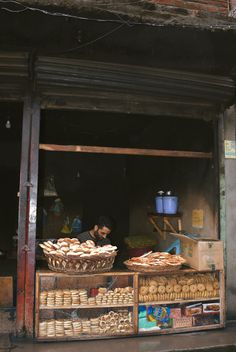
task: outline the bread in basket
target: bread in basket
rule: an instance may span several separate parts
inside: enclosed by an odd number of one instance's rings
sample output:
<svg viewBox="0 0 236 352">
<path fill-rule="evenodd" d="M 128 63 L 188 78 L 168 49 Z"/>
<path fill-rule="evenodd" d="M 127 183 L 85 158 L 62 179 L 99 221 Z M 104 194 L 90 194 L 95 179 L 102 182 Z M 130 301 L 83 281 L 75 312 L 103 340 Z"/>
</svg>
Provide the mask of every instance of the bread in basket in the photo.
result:
<svg viewBox="0 0 236 352">
<path fill-rule="evenodd" d="M 89 240 L 81 244 L 77 238 L 60 238 L 55 244 L 51 241 L 46 241 L 39 245 L 43 250 L 45 256 L 47 260 L 49 269 L 58 272 L 62 272 L 70 274 L 83 273 L 91 273 L 108 271 L 112 268 L 117 251 L 117 247 L 110 245 L 106 245 L 102 247 L 96 247 L 94 242 Z"/>
</svg>

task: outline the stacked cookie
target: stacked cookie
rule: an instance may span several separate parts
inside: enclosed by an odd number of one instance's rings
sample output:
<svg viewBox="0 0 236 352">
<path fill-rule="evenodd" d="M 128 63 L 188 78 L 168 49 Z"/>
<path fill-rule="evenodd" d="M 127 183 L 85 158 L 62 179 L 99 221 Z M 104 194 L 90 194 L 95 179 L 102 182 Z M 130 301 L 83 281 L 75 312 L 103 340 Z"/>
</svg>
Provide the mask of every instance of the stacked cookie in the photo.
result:
<svg viewBox="0 0 236 352">
<path fill-rule="evenodd" d="M 56 307 L 65 306 L 66 307 L 88 304 L 88 297 L 87 290 L 83 289 L 57 289 L 59 290 L 54 290 L 44 291 L 40 292 L 40 305 L 43 306 L 52 307 Z"/>
<path fill-rule="evenodd" d="M 106 334 L 109 335 L 127 333 L 133 332 L 132 313 L 127 310 L 120 310 L 116 311 L 111 311 L 98 317 L 89 319 L 73 320 L 66 319 L 41 321 L 39 324 L 39 337 L 75 337 L 83 334 L 96 335 Z"/>
<path fill-rule="evenodd" d="M 100 333 L 103 334 L 115 334 L 128 333 L 133 332 L 132 314 L 126 310 L 121 310 L 116 312 L 112 311 L 100 317 L 99 321 Z"/>
<path fill-rule="evenodd" d="M 132 287 L 128 286 L 129 287 L 121 288 L 116 288 L 113 290 L 106 290 L 108 289 L 102 287 L 98 289 L 98 294 L 96 297 L 96 304 L 99 305 L 113 305 L 132 304 L 134 300 L 134 291 Z"/>
<path fill-rule="evenodd" d="M 166 301 L 203 298 L 208 298 L 219 297 L 219 281 L 217 275 L 214 273 L 195 273 L 193 274 L 178 275 L 158 276 L 153 276 L 141 277 L 139 280 L 139 303 L 147 302 Z"/>
<path fill-rule="evenodd" d="M 93 306 L 100 305 L 109 305 L 132 304 L 134 300 L 134 292 L 132 286 L 128 286 L 123 288 L 116 288 L 113 290 L 108 290 L 107 288 L 101 287 L 98 290 L 98 294 L 94 297 L 89 297 L 87 289 L 63 289 L 44 291 L 40 292 L 40 305 L 48 307 L 66 307 L 82 305 L 89 305 Z"/>
</svg>

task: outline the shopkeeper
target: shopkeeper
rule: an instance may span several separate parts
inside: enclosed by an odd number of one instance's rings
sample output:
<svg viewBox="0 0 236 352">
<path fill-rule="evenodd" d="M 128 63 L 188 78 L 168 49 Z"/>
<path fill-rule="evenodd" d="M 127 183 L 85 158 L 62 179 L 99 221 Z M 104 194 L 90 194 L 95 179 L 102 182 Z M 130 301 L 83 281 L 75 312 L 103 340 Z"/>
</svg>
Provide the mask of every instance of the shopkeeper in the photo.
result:
<svg viewBox="0 0 236 352">
<path fill-rule="evenodd" d="M 97 222 L 91 230 L 78 234 L 77 237 L 81 243 L 85 242 L 88 240 L 92 240 L 96 245 L 97 246 L 103 246 L 111 243 L 109 238 L 106 237 L 111 233 L 111 232 L 113 228 L 113 222 L 109 217 L 105 216 L 100 216 Z"/>
</svg>

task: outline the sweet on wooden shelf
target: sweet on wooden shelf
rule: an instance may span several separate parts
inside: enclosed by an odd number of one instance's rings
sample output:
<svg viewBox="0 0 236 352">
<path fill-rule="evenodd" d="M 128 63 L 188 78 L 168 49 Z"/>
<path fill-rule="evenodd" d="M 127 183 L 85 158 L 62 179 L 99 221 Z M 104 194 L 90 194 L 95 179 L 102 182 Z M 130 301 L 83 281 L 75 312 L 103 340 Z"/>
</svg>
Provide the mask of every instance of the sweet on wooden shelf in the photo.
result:
<svg viewBox="0 0 236 352">
<path fill-rule="evenodd" d="M 125 271 L 78 275 L 70 275 L 48 271 L 36 272 L 35 337 L 44 341 L 51 340 L 59 341 L 71 339 L 94 339 L 145 334 L 156 334 L 213 329 L 223 327 L 225 323 L 224 302 L 224 271 L 209 271 L 201 272 L 191 269 L 181 269 L 174 272 L 158 273 L 143 273 Z"/>
</svg>

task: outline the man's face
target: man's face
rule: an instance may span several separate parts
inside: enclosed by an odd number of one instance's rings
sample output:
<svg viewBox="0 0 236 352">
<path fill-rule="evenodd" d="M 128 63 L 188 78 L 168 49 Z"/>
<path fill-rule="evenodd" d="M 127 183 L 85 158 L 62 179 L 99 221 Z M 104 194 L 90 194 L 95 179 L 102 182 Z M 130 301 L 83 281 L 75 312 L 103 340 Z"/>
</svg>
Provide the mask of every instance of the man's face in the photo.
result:
<svg viewBox="0 0 236 352">
<path fill-rule="evenodd" d="M 104 226 L 105 227 L 100 228 L 96 225 L 95 224 L 94 232 L 96 237 L 100 239 L 106 238 L 109 235 L 111 231 L 110 229 Z"/>
</svg>

